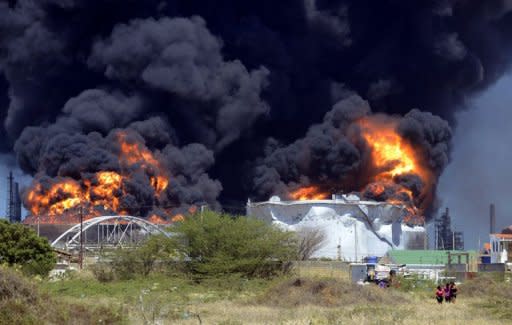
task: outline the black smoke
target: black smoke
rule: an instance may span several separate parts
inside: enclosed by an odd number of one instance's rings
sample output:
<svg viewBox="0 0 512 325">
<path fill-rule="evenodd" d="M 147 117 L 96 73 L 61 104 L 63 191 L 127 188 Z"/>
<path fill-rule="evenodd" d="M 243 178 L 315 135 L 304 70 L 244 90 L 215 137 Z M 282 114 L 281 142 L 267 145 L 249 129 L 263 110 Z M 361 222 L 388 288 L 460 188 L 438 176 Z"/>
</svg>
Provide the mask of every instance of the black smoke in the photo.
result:
<svg viewBox="0 0 512 325">
<path fill-rule="evenodd" d="M 179 160 L 167 162 L 176 169 L 177 185 L 173 200 L 243 202 L 249 196 L 261 198 L 273 191 L 280 191 L 281 184 L 338 181 L 346 188 L 362 181 L 355 176 L 366 151 L 361 150 L 348 123 L 361 112 L 337 108 L 341 102 L 354 101 L 364 111 L 403 115 L 398 131 L 420 147 L 432 169 L 438 175 L 449 160 L 449 129 L 435 114 L 451 122 L 456 109 L 464 106 L 466 98 L 491 84 L 506 71 L 510 63 L 512 27 L 512 7 L 507 0 L 361 1 L 311 0 L 259 1 L 247 2 L 230 0 L 206 1 L 193 0 L 159 1 L 12 0 L 0 2 L 0 117 L 3 121 L 1 148 L 8 152 L 14 149 L 21 169 L 33 175 L 68 177 L 112 166 L 105 143 L 115 128 L 127 129 L 141 137 L 148 148 Z M 218 197 L 220 187 L 214 179 L 222 183 L 223 193 Z"/>
<path fill-rule="evenodd" d="M 427 211 L 433 203 L 437 179 L 448 163 L 452 133 L 447 122 L 432 114 L 414 109 L 402 117 L 392 117 L 373 113 L 367 101 L 356 95 L 350 95 L 335 104 L 319 124 L 312 125 L 304 137 L 288 145 L 282 145 L 272 138 L 268 140 L 264 158 L 256 162 L 254 177 L 254 188 L 261 197 L 267 197 L 273 194 L 287 195 L 292 191 L 305 186 L 316 185 L 322 192 L 333 193 L 345 193 L 362 191 L 361 195 L 366 198 L 381 201 L 392 199 L 408 202 L 409 198 L 400 190 L 404 188 L 412 192 L 413 204 Z M 430 172 L 426 180 L 415 174 L 398 175 L 393 178 L 392 184 L 388 184 L 383 191 L 376 194 L 375 187 L 380 185 L 373 183 L 377 174 L 393 169 L 393 165 L 377 168 L 371 156 L 371 149 L 362 134 L 362 128 L 359 121 L 369 117 L 378 121 L 397 120 L 395 130 L 403 139 L 412 145 L 424 170 Z M 433 184 L 425 184 L 428 180 Z"/>
</svg>

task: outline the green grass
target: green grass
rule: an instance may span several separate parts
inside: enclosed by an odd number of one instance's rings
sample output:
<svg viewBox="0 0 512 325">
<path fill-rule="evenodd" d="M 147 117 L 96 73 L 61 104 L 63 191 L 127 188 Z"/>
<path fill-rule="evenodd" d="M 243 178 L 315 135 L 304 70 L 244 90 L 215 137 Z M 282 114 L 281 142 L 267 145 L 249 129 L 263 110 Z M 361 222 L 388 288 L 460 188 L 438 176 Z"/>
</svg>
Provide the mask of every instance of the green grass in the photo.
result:
<svg viewBox="0 0 512 325">
<path fill-rule="evenodd" d="M 171 303 L 182 304 L 212 302 L 220 299 L 225 300 L 238 299 L 256 295 L 263 291 L 272 281 L 268 280 L 254 279 L 249 280 L 236 276 L 228 276 L 220 278 L 206 278 L 199 282 L 182 277 L 153 274 L 146 277 L 140 277 L 130 280 L 118 280 L 110 282 L 99 282 L 91 276 L 84 275 L 72 277 L 61 281 L 42 283 L 41 287 L 51 295 L 80 299 L 96 299 L 100 298 L 110 300 L 115 302 L 132 303 L 141 296 L 161 296 Z"/>
</svg>

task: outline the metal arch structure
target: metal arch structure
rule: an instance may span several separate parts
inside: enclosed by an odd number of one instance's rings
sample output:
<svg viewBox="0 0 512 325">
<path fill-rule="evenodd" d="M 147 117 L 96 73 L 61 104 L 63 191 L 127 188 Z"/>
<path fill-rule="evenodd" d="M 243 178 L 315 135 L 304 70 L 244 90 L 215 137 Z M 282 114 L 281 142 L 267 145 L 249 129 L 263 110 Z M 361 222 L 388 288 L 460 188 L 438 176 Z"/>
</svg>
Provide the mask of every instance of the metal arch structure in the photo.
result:
<svg viewBox="0 0 512 325">
<path fill-rule="evenodd" d="M 107 247 L 122 247 L 137 246 L 141 240 L 154 233 L 160 233 L 170 238 L 170 235 L 155 224 L 144 219 L 132 216 L 125 216 L 115 215 L 113 216 L 102 216 L 89 219 L 75 225 L 67 230 L 51 243 L 51 247 L 71 250 L 80 248 L 80 234 L 84 235 L 84 249 L 91 250 Z M 91 232 L 96 235 L 91 237 Z"/>
</svg>

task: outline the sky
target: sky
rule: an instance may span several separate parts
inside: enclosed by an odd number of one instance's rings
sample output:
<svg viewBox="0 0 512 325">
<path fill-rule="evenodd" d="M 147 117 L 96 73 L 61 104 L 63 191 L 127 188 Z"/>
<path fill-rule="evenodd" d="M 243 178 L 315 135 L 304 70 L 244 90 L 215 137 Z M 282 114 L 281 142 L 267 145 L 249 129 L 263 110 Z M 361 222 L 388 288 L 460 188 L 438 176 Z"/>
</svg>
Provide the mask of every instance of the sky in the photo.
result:
<svg viewBox="0 0 512 325">
<path fill-rule="evenodd" d="M 31 178 L 29 175 L 23 173 L 16 165 L 14 156 L 9 154 L 0 154 L 0 218 L 4 218 L 7 214 L 7 201 L 8 181 L 7 179 L 10 171 L 13 171 L 14 180 L 20 184 L 20 188 L 24 186 L 28 186 L 30 182 Z M 28 212 L 22 207 L 22 219 Z"/>
<path fill-rule="evenodd" d="M 467 110 L 456 113 L 456 122 L 451 163 L 446 168 L 439 181 L 438 194 L 442 201 L 439 213 L 443 212 L 445 208 L 449 206 L 453 224 L 457 231 L 464 231 L 465 249 L 477 249 L 479 239 L 482 244 L 489 241 L 489 206 L 492 201 L 496 206 L 496 230 L 499 231 L 512 224 L 512 173 L 511 169 L 512 157 L 512 109 L 512 77 L 510 73 L 501 78 L 498 82 L 479 95 L 475 96 L 471 101 Z"/>
</svg>

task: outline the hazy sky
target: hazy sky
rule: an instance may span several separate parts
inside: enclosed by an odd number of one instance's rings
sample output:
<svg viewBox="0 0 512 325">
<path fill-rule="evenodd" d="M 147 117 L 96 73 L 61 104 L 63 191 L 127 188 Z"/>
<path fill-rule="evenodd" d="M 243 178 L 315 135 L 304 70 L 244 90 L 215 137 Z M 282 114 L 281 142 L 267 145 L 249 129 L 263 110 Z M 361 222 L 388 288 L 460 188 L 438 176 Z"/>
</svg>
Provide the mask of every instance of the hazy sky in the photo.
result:
<svg viewBox="0 0 512 325">
<path fill-rule="evenodd" d="M 452 161 L 441 176 L 438 190 L 439 196 L 442 200 L 442 206 L 440 213 L 446 207 L 450 208 L 453 223 L 456 229 L 464 231 L 465 235 L 465 249 L 477 249 L 479 237 L 482 243 L 489 241 L 489 204 L 493 201 L 496 205 L 496 230 L 500 230 L 507 226 L 512 224 L 512 92 L 512 76 L 506 75 L 493 86 L 472 100 L 468 110 L 457 114 L 457 126 L 455 130 L 453 145 Z"/>
</svg>

